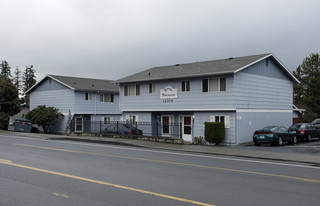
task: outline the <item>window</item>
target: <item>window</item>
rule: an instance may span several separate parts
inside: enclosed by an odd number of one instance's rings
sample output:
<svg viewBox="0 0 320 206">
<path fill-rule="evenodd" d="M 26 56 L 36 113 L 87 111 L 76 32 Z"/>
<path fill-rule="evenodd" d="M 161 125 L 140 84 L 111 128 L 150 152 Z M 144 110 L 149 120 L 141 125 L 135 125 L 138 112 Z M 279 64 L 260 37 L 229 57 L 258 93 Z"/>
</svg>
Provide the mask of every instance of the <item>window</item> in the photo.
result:
<svg viewBox="0 0 320 206">
<path fill-rule="evenodd" d="M 156 93 L 156 84 L 150 83 L 149 86 L 149 93 Z"/>
<path fill-rule="evenodd" d="M 210 122 L 224 122 L 225 124 L 225 128 L 230 128 L 230 116 L 210 116 Z"/>
<path fill-rule="evenodd" d="M 85 100 L 89 101 L 92 100 L 92 93 L 85 93 Z"/>
<path fill-rule="evenodd" d="M 139 96 L 140 94 L 140 85 L 132 84 L 130 85 L 125 85 L 124 88 L 124 96 Z"/>
<path fill-rule="evenodd" d="M 112 117 L 102 117 L 102 122 L 105 124 L 112 124 L 110 123 L 114 120 L 113 119 Z"/>
<path fill-rule="evenodd" d="M 100 102 L 114 102 L 114 95 L 112 94 L 100 94 Z"/>
<path fill-rule="evenodd" d="M 226 78 L 213 78 L 211 79 L 203 79 L 202 82 L 202 92 L 217 92 L 226 91 Z"/>
<path fill-rule="evenodd" d="M 129 124 L 136 124 L 139 120 L 139 116 L 137 115 L 126 115 L 126 122 Z"/>
<path fill-rule="evenodd" d="M 186 92 L 186 91 L 190 91 L 190 81 L 182 81 L 181 84 L 181 91 Z"/>
</svg>

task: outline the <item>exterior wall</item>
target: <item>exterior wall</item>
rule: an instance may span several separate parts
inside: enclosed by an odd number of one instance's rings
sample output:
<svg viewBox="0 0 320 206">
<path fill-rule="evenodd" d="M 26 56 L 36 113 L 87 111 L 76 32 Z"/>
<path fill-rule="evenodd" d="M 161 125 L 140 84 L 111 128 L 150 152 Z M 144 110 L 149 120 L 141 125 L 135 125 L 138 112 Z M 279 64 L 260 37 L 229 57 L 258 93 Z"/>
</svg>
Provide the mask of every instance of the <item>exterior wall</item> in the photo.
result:
<svg viewBox="0 0 320 206">
<path fill-rule="evenodd" d="M 234 75 L 235 93 L 234 92 L 236 107 L 237 109 L 241 108 L 270 109 L 286 109 L 284 110 L 292 109 L 293 101 L 293 84 L 291 80 L 287 77 L 269 61 L 269 66 L 266 68 L 264 60 Z M 275 76 L 277 77 L 270 77 Z"/>
<path fill-rule="evenodd" d="M 114 102 L 100 102 L 100 93 L 95 93 L 91 92 L 92 96 L 92 100 L 85 100 L 85 92 L 76 91 L 75 94 L 75 108 L 74 113 L 77 114 L 120 114 L 119 109 L 119 96 L 118 94 L 114 94 Z"/>
<path fill-rule="evenodd" d="M 194 133 L 193 137 L 200 137 L 200 136 L 204 137 L 204 123 L 206 122 L 210 122 L 210 116 L 229 116 L 230 118 L 230 128 L 226 128 L 225 131 L 225 139 L 223 143 L 226 144 L 236 144 L 236 122 L 235 118 L 236 114 L 235 112 L 195 112 L 194 115 Z"/>
<path fill-rule="evenodd" d="M 140 96 L 124 96 L 124 86 L 122 83 L 120 86 L 120 110 L 123 111 L 195 111 L 201 109 L 218 109 L 235 108 L 234 99 L 233 76 L 220 76 L 222 77 L 226 77 L 227 91 L 223 92 L 202 92 L 202 78 L 192 79 L 185 79 L 168 81 L 160 82 L 162 81 L 154 82 L 157 88 L 156 93 L 149 94 L 149 82 L 145 83 L 140 83 Z M 170 86 L 175 89 L 177 89 L 178 97 L 172 99 L 168 102 L 160 98 L 160 90 L 165 88 L 166 86 Z M 181 81 L 188 80 L 190 81 L 190 91 L 186 92 L 181 92 Z"/>
<path fill-rule="evenodd" d="M 277 111 L 269 110 L 271 111 L 263 110 L 239 110 L 237 111 L 236 124 L 236 138 L 237 143 L 249 142 L 252 141 L 252 137 L 255 130 L 261 129 L 266 126 L 280 125 L 288 128 L 292 123 L 292 110 L 281 110 Z"/>
</svg>

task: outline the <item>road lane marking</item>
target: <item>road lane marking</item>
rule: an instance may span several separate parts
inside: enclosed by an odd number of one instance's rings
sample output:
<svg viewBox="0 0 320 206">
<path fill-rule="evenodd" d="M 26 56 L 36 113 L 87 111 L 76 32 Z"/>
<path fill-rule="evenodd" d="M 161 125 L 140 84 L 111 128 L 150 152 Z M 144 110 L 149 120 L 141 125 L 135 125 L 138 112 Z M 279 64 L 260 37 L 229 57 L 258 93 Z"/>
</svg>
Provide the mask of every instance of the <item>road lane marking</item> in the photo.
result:
<svg viewBox="0 0 320 206">
<path fill-rule="evenodd" d="M 268 173 L 250 171 L 246 170 L 242 170 L 226 168 L 218 167 L 203 165 L 194 164 L 177 162 L 158 160 L 143 158 L 125 156 L 108 154 L 90 152 L 86 152 L 82 151 L 65 149 L 55 148 L 36 146 L 32 145 L 18 144 L 14 144 L 19 146 L 35 148 L 48 150 L 57 151 L 67 152 L 72 153 L 85 154 L 98 156 L 117 157 L 115 158 L 130 159 L 135 160 L 152 162 L 168 164 L 174 165 L 178 165 L 194 167 L 212 169 L 218 170 L 235 172 L 242 173 L 259 175 L 266 176 L 282 178 L 298 180 L 315 183 L 320 183 L 320 180 L 308 178 L 298 177 L 283 175 Z"/>
<path fill-rule="evenodd" d="M 67 195 L 54 192 L 52 194 L 56 196 L 56 197 L 60 197 L 60 196 L 65 198 L 69 198 L 69 196 L 67 196 Z"/>
<path fill-rule="evenodd" d="M 3 162 L 11 163 L 11 161 L 10 160 L 0 159 L 0 163 Z"/>
<path fill-rule="evenodd" d="M 69 178 L 98 184 L 107 186 L 135 192 L 151 195 L 164 198 L 173 200 L 192 204 L 196 205 L 207 206 L 214 206 L 216 205 L 196 201 L 182 198 L 163 194 L 158 193 L 150 191 L 139 189 L 131 187 L 124 186 L 97 180 L 81 177 L 63 173 L 37 168 L 19 164 L 12 163 L 12 162 L 5 161 L 1 162 L 0 160 L 0 164 L 3 164 L 17 167 L 31 170 L 55 175 Z M 58 193 L 55 194 L 59 195 Z"/>
<path fill-rule="evenodd" d="M 92 144 L 81 143 L 66 141 L 57 141 L 49 140 L 37 139 L 26 137 L 14 137 L 12 138 L 25 139 L 36 141 L 43 141 L 50 142 L 67 144 L 78 145 L 96 147 L 108 148 L 117 149 L 128 150 L 135 151 L 139 151 L 155 153 L 166 154 L 184 156 L 197 157 L 213 159 L 218 159 L 222 160 L 235 161 L 245 162 L 262 164 L 266 164 L 284 166 L 296 167 L 312 169 L 320 169 L 320 167 L 313 166 L 307 165 L 292 164 L 275 162 L 270 162 L 258 160 L 244 159 L 226 157 L 212 156 L 205 155 L 181 153 L 182 151 L 180 153 L 176 152 L 171 152 L 154 150 L 144 149 L 140 149 L 127 147 L 111 146 L 95 144 L 91 143 Z M 159 148 L 155 147 L 154 149 L 165 149 L 160 147 Z M 243 157 L 246 158 L 254 158 L 252 157 Z M 217 154 L 213 154 L 211 155 L 215 155 Z"/>
</svg>

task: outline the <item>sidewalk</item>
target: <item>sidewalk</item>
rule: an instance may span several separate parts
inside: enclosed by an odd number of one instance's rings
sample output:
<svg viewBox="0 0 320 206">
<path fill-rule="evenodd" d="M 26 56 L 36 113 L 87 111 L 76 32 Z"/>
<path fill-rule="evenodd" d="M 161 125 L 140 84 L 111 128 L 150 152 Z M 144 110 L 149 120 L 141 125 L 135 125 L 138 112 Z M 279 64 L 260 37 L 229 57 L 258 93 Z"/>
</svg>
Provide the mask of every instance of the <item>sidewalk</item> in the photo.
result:
<svg viewBox="0 0 320 206">
<path fill-rule="evenodd" d="M 244 157 L 273 160 L 289 161 L 307 163 L 315 164 L 320 166 L 320 154 L 307 154 L 291 152 L 284 152 L 265 151 L 254 149 L 251 147 L 241 145 L 229 146 L 212 146 L 202 145 L 182 144 L 162 143 L 158 142 L 148 141 L 133 139 L 115 138 L 105 137 L 81 136 L 52 135 L 46 134 L 24 133 L 12 132 L 4 131 L 0 131 L 0 134 L 9 134 L 15 136 L 34 138 L 46 140 L 59 141 L 67 140 L 70 141 L 77 141 L 97 143 L 119 145 L 126 145 L 146 148 L 155 149 L 163 149 L 173 151 L 178 151 L 200 153 L 204 154 L 227 155 L 231 156 Z"/>
</svg>

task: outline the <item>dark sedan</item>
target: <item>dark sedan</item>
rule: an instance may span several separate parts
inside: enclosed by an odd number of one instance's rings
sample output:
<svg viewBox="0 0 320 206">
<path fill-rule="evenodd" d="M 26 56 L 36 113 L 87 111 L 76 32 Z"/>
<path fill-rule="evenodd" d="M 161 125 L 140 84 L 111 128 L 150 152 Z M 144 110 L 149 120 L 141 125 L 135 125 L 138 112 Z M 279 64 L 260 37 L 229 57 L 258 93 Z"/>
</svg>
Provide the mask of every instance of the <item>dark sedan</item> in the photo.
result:
<svg viewBox="0 0 320 206">
<path fill-rule="evenodd" d="M 320 129 L 316 127 L 309 123 L 298 123 L 290 126 L 288 130 L 291 132 L 295 132 L 299 140 L 306 140 L 310 142 L 312 139 L 313 138 L 319 138 L 320 140 Z"/>
<path fill-rule="evenodd" d="M 287 142 L 292 144 L 296 144 L 297 142 L 297 137 L 294 133 L 290 133 L 287 128 L 286 128 L 282 126 L 268 126 L 256 131 L 255 131 L 253 136 L 253 140 L 256 146 L 260 146 L 263 143 L 270 143 L 281 146 L 282 144 L 283 146 L 283 142 Z"/>
<path fill-rule="evenodd" d="M 111 124 L 106 127 L 104 131 L 104 133 L 113 133 L 120 134 L 137 135 L 143 135 L 143 131 L 130 124 L 126 124 L 120 123 L 116 124 L 115 122 L 115 124 Z"/>
</svg>

